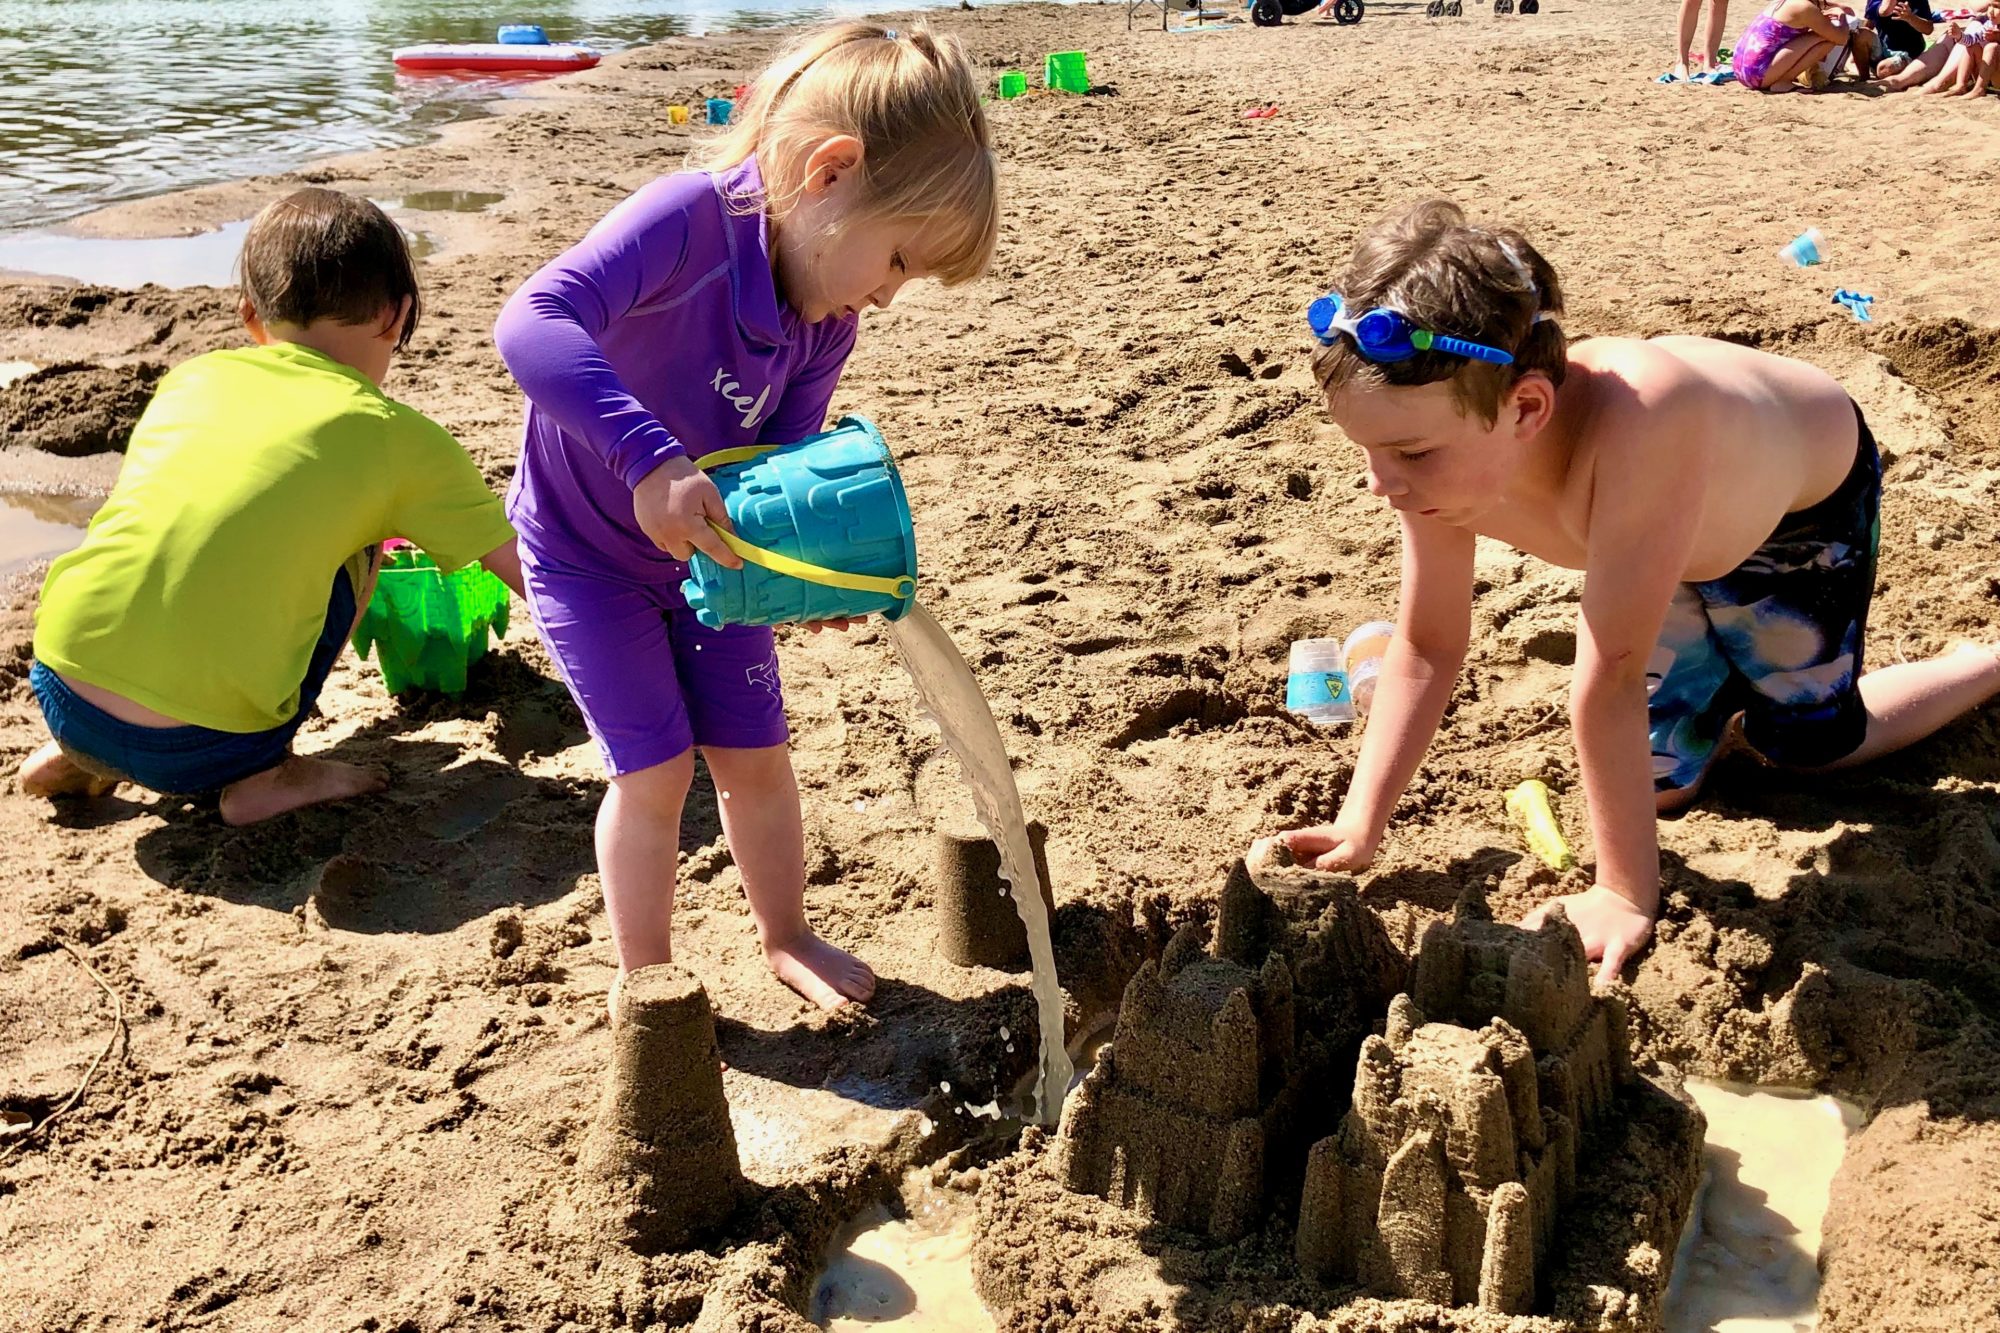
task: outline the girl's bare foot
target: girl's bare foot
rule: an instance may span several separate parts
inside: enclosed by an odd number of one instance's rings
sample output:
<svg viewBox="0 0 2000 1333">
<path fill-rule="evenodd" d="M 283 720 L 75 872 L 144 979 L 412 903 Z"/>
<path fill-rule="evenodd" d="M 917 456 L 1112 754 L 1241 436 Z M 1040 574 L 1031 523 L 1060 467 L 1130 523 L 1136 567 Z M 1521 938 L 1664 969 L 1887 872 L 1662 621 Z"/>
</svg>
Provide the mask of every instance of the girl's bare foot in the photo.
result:
<svg viewBox="0 0 2000 1333">
<path fill-rule="evenodd" d="M 231 784 L 221 793 L 220 810 L 225 823 L 234 826 L 248 825 L 310 805 L 332 802 L 380 791 L 388 785 L 388 774 L 384 769 L 292 755 L 273 768 Z"/>
<path fill-rule="evenodd" d="M 863 961 L 829 944 L 808 929 L 786 942 L 765 944 L 765 958 L 775 976 L 803 997 L 825 1009 L 836 1009 L 850 1001 L 865 1002 L 875 993 L 875 976 Z"/>
<path fill-rule="evenodd" d="M 118 780 L 98 776 L 84 769 L 68 757 L 54 741 L 50 741 L 31 754 L 21 765 L 18 775 L 24 794 L 46 798 L 69 795 L 101 796 L 119 786 Z"/>
</svg>

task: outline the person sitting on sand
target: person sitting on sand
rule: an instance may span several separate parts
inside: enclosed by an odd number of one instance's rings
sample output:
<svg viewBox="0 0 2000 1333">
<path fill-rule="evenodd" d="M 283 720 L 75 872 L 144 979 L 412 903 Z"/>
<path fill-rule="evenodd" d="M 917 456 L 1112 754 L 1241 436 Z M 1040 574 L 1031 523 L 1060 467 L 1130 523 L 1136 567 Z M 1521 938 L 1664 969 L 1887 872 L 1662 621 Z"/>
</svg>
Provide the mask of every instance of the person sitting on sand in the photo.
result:
<svg viewBox="0 0 2000 1333">
<path fill-rule="evenodd" d="M 821 430 L 865 308 L 887 307 L 907 281 L 932 275 L 951 285 L 984 272 L 998 236 L 997 169 L 974 71 L 956 39 L 850 21 L 800 38 L 759 77 L 728 128 L 694 156 L 700 168 L 649 183 L 515 293 L 497 322 L 496 345 L 529 399 L 523 451 L 510 496 L 535 624 L 586 720 L 611 782 L 597 819 L 598 866 L 621 973 L 672 959 L 671 920 L 682 813 L 702 747 L 768 965 L 783 982 L 827 1009 L 872 996 L 875 976 L 864 963 L 817 937 L 805 918 L 802 816 L 770 627 L 702 627 L 679 592 L 695 549 L 732 569 L 741 565 L 710 524 L 729 524 L 719 491 L 693 460 L 719 449 L 794 442 Z"/>
<path fill-rule="evenodd" d="M 1913 59 L 1922 54 L 1937 21 L 1928 0 L 1867 0 L 1864 13 L 1865 26 L 1872 37 L 1870 49 L 1862 63 L 1861 74 L 1873 78 L 1888 78 L 1898 73 Z"/>
<path fill-rule="evenodd" d="M 1877 81 L 1877 86 L 1890 93 L 1918 89 L 1927 94 L 1962 95 L 1984 93 L 1991 22 L 1984 11 L 1972 11 L 1970 15 L 1962 13 L 1948 18 L 1937 32 L 1937 40 L 1893 75 Z"/>
<path fill-rule="evenodd" d="M 1772 0 L 1765 10 L 1753 19 L 1732 50 L 1732 66 L 1739 82 L 1751 89 L 1771 93 L 1793 91 L 1796 86 L 1812 90 L 1822 89 L 1845 55 L 1852 35 L 1845 10 L 1828 0 Z"/>
<path fill-rule="evenodd" d="M 1560 899 L 1604 978 L 1614 977 L 1649 937 L 1658 906 L 1660 872 L 1655 813 L 1692 802 L 1727 739 L 1784 768 L 1817 770 L 1855 765 L 1918 741 L 2000 691 L 2000 654 L 1981 646 L 1861 674 L 1863 640 L 1874 581 L 1882 475 L 1875 442 L 1859 408 L 1829 375 L 1803 362 L 1705 337 L 1595 338 L 1567 347 L 1558 274 L 1518 231 L 1469 224 L 1457 206 L 1433 200 L 1376 226 L 1361 238 L 1336 293 L 1314 307 L 1315 373 L 1334 421 L 1365 453 L 1370 490 L 1398 513 L 1402 532 L 1402 600 L 1349 789 L 1332 824 L 1280 835 L 1297 861 L 1334 871 L 1370 865 L 1391 813 L 1438 729 L 1468 647 L 1477 535 L 1490 536 L 1557 565 L 1585 571 L 1569 707 L 1597 856 L 1593 888 Z M 1462 355 L 1436 346 L 1439 337 L 1461 339 Z"/>
<path fill-rule="evenodd" d="M 381 379 L 418 324 L 420 296 L 403 233 L 373 203 L 324 189 L 303 189 L 269 205 L 252 221 L 242 249 L 240 315 L 256 346 L 199 355 L 166 375 L 133 431 L 116 484 L 77 549 L 53 562 L 38 603 L 31 682 L 53 738 L 22 765 L 21 786 L 32 795 L 100 794 L 124 780 L 171 794 L 218 794 L 224 822 L 242 826 L 306 805 L 367 794 L 387 784 L 382 770 L 292 754 L 291 746 L 370 595 L 382 541 L 399 535 L 419 543 L 445 570 L 478 559 L 519 590 L 513 531 L 474 462 L 444 428 L 381 393 Z"/>
</svg>

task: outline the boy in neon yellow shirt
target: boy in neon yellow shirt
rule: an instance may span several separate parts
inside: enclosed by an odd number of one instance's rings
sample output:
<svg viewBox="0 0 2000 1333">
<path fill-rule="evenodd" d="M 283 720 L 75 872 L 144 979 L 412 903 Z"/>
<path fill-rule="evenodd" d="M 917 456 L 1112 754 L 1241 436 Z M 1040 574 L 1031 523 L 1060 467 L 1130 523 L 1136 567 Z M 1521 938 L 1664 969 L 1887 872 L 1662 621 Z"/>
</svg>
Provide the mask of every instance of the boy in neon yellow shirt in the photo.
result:
<svg viewBox="0 0 2000 1333">
<path fill-rule="evenodd" d="M 373 204 L 324 189 L 305 189 L 269 205 L 254 221 L 243 244 L 241 316 L 257 346 L 205 354 L 171 371 L 135 427 L 117 483 L 79 548 L 54 563 L 40 595 L 31 682 L 54 737 L 21 767 L 22 788 L 31 794 L 101 793 L 122 779 L 171 793 L 219 793 L 223 820 L 243 825 L 300 807 L 380 790 L 384 771 L 291 754 L 291 745 L 369 597 L 385 538 L 412 539 L 447 570 L 479 558 L 518 593 L 521 584 L 513 530 L 473 462 L 445 429 L 379 391 L 393 354 L 407 344 L 420 314 L 415 272 L 399 229 Z"/>
</svg>

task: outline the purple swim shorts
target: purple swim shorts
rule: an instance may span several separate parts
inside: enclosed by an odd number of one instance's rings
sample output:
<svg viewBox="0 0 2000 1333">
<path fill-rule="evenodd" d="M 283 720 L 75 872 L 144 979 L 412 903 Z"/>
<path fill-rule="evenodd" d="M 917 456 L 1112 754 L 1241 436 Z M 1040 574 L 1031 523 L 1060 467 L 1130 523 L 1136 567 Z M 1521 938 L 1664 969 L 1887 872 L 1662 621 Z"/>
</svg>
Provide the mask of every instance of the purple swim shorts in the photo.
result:
<svg viewBox="0 0 2000 1333">
<path fill-rule="evenodd" d="M 763 749 L 789 740 L 773 634 L 769 627 L 729 626 L 713 631 L 699 624 L 680 596 L 678 579 L 656 585 L 532 564 L 523 559 L 523 574 L 533 619 L 557 669 L 580 708 L 611 776 L 628 774 L 669 761 L 696 745 Z"/>
</svg>

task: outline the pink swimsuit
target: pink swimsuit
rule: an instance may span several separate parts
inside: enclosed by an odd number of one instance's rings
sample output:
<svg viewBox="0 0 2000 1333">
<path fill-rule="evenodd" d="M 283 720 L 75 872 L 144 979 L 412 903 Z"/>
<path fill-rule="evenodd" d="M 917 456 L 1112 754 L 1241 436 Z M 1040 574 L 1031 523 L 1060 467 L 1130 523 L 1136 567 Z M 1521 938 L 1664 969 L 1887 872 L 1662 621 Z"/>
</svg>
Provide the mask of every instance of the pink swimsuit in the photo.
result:
<svg viewBox="0 0 2000 1333">
<path fill-rule="evenodd" d="M 1768 15 L 1760 15 L 1753 19 L 1734 48 L 1732 66 L 1740 83 L 1747 88 L 1761 90 L 1773 58 L 1785 45 L 1800 36 L 1810 33 L 1811 29 L 1781 24 Z"/>
</svg>

